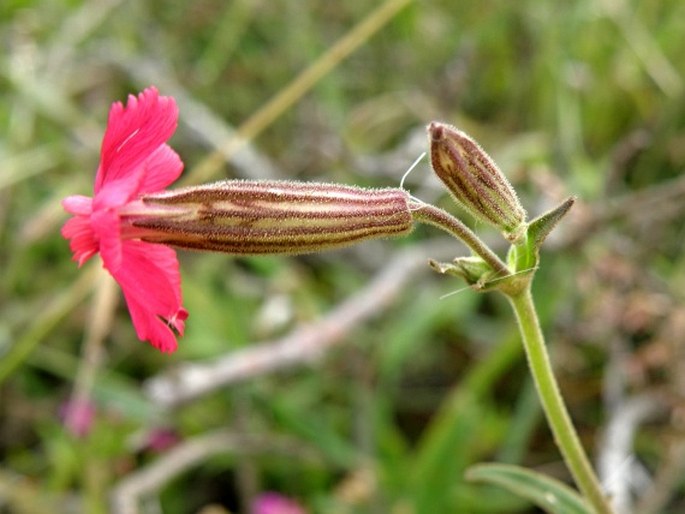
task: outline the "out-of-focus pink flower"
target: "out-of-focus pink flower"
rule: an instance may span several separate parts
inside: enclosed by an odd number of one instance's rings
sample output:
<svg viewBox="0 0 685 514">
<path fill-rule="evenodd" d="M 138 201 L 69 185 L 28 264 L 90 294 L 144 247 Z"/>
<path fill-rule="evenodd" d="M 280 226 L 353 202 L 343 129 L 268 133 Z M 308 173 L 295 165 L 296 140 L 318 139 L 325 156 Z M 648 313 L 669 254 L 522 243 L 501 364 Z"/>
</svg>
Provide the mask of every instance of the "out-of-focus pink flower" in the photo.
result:
<svg viewBox="0 0 685 514">
<path fill-rule="evenodd" d="M 72 399 L 61 406 L 60 411 L 60 416 L 67 430 L 74 436 L 78 438 L 85 437 L 89 432 L 92 426 L 94 419 L 96 410 L 94 405 L 89 400 L 74 400 Z"/>
<path fill-rule="evenodd" d="M 154 87 L 145 90 L 137 96 L 130 95 L 125 108 L 119 101 L 112 105 L 101 149 L 100 162 L 95 179 L 93 198 L 82 196 L 70 196 L 63 200 L 64 209 L 73 215 L 62 228 L 62 235 L 69 240 L 74 259 L 80 266 L 96 253 L 100 253 L 103 265 L 121 286 L 138 337 L 149 342 L 163 352 L 172 352 L 177 348 L 176 333 L 183 335 L 185 321 L 189 314 L 182 306 L 179 266 L 174 250 L 164 245 L 142 241 L 122 220 L 127 213 L 135 212 L 141 195 L 161 191 L 177 179 L 184 166 L 179 157 L 166 143 L 177 127 L 178 109 L 173 98 L 160 96 Z"/>
<path fill-rule="evenodd" d="M 252 506 L 251 514 L 305 514 L 308 512 L 295 501 L 279 493 L 273 492 L 265 492 L 256 497 Z"/>
<path fill-rule="evenodd" d="M 174 446 L 180 442 L 181 438 L 177 432 L 170 428 L 158 427 L 152 429 L 147 436 L 147 442 L 146 446 L 152 451 L 160 453 Z"/>
</svg>

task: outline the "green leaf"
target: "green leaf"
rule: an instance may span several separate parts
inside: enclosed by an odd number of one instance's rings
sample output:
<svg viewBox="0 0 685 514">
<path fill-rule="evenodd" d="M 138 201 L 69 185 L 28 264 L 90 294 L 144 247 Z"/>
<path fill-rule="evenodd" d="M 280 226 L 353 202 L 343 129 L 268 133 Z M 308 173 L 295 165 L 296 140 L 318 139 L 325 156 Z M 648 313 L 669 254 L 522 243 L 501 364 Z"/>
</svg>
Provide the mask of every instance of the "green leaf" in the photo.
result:
<svg viewBox="0 0 685 514">
<path fill-rule="evenodd" d="M 550 514 L 592 514 L 592 511 L 579 494 L 566 485 L 557 480 L 533 471 L 517 466 L 502 464 L 480 464 L 467 469 L 466 478 L 471 481 L 485 482 L 498 485 L 521 497 L 525 498 Z"/>
</svg>

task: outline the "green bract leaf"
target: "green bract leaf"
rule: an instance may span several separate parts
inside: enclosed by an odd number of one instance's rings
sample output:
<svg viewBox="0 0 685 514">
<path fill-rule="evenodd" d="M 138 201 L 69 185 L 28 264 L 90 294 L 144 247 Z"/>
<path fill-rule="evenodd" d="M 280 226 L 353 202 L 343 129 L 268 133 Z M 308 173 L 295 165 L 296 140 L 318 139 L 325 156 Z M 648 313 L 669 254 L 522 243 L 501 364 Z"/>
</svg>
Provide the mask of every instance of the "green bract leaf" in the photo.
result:
<svg viewBox="0 0 685 514">
<path fill-rule="evenodd" d="M 533 471 L 517 466 L 501 464 L 480 464 L 467 469 L 466 478 L 472 481 L 484 482 L 498 485 L 519 496 L 527 499 L 550 514 L 592 514 L 592 511 L 579 494 L 566 485 L 557 480 Z"/>
<path fill-rule="evenodd" d="M 530 222 L 527 231 L 529 243 L 538 249 L 550 233 L 558 223 L 568 212 L 575 202 L 576 198 L 573 196 L 568 198 L 558 206 Z"/>
<path fill-rule="evenodd" d="M 528 224 L 524 238 L 510 247 L 507 257 L 507 262 L 510 268 L 516 273 L 536 268 L 539 262 L 539 249 L 545 240 L 557 224 L 567 213 L 575 202 L 575 197 L 569 197 L 560 205 L 535 219 Z"/>
</svg>

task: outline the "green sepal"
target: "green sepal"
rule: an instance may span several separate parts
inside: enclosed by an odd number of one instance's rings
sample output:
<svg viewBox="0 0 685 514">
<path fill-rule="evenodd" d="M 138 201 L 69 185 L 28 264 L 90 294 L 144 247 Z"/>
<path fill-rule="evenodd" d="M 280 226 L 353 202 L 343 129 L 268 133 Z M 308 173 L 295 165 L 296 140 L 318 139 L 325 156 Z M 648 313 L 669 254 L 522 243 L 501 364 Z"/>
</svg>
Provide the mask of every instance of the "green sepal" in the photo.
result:
<svg viewBox="0 0 685 514">
<path fill-rule="evenodd" d="M 486 290 L 490 279 L 494 278 L 495 273 L 489 265 L 484 260 L 479 257 L 473 256 L 467 257 L 458 257 L 451 263 L 438 262 L 433 260 L 429 260 L 429 265 L 437 272 L 441 274 L 445 274 L 461 278 L 469 285 L 478 290 Z"/>
<path fill-rule="evenodd" d="M 534 269 L 538 266 L 539 260 L 539 252 L 540 248 L 546 239 L 559 222 L 568 212 L 575 202 L 576 198 L 572 196 L 568 198 L 557 207 L 543 214 L 530 222 L 527 227 L 525 238 L 520 242 L 511 246 L 507 258 L 508 265 L 516 272 L 520 272 L 525 270 Z"/>
<path fill-rule="evenodd" d="M 537 249 L 526 231 L 522 241 L 517 244 L 512 244 L 509 249 L 507 256 L 507 263 L 510 269 L 512 269 L 514 273 L 517 273 L 537 268 L 539 258 Z"/>
<path fill-rule="evenodd" d="M 436 272 L 461 278 L 474 290 L 482 292 L 494 290 L 499 290 L 508 294 L 513 293 L 520 290 L 523 286 L 532 276 L 532 271 L 503 276 L 499 275 L 482 259 L 476 256 L 471 256 L 467 257 L 458 257 L 451 263 L 447 263 L 430 260 L 429 264 Z"/>
<path fill-rule="evenodd" d="M 530 242 L 538 250 L 545 240 L 561 219 L 565 216 L 576 201 L 576 196 L 571 196 L 555 208 L 541 215 L 529 223 L 527 234 Z"/>
</svg>

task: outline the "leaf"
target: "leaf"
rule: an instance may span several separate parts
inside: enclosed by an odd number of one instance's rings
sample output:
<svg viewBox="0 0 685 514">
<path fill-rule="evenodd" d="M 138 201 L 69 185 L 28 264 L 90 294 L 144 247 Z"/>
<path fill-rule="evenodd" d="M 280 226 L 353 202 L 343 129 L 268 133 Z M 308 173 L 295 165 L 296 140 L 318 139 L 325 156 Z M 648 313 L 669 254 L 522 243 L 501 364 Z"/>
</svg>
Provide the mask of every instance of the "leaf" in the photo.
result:
<svg viewBox="0 0 685 514">
<path fill-rule="evenodd" d="M 557 480 L 533 471 L 517 466 L 502 464 L 480 464 L 467 469 L 466 478 L 471 481 L 485 482 L 498 485 L 519 496 L 527 499 L 550 514 L 592 514 L 592 511 L 579 494 L 568 486 Z"/>
</svg>

